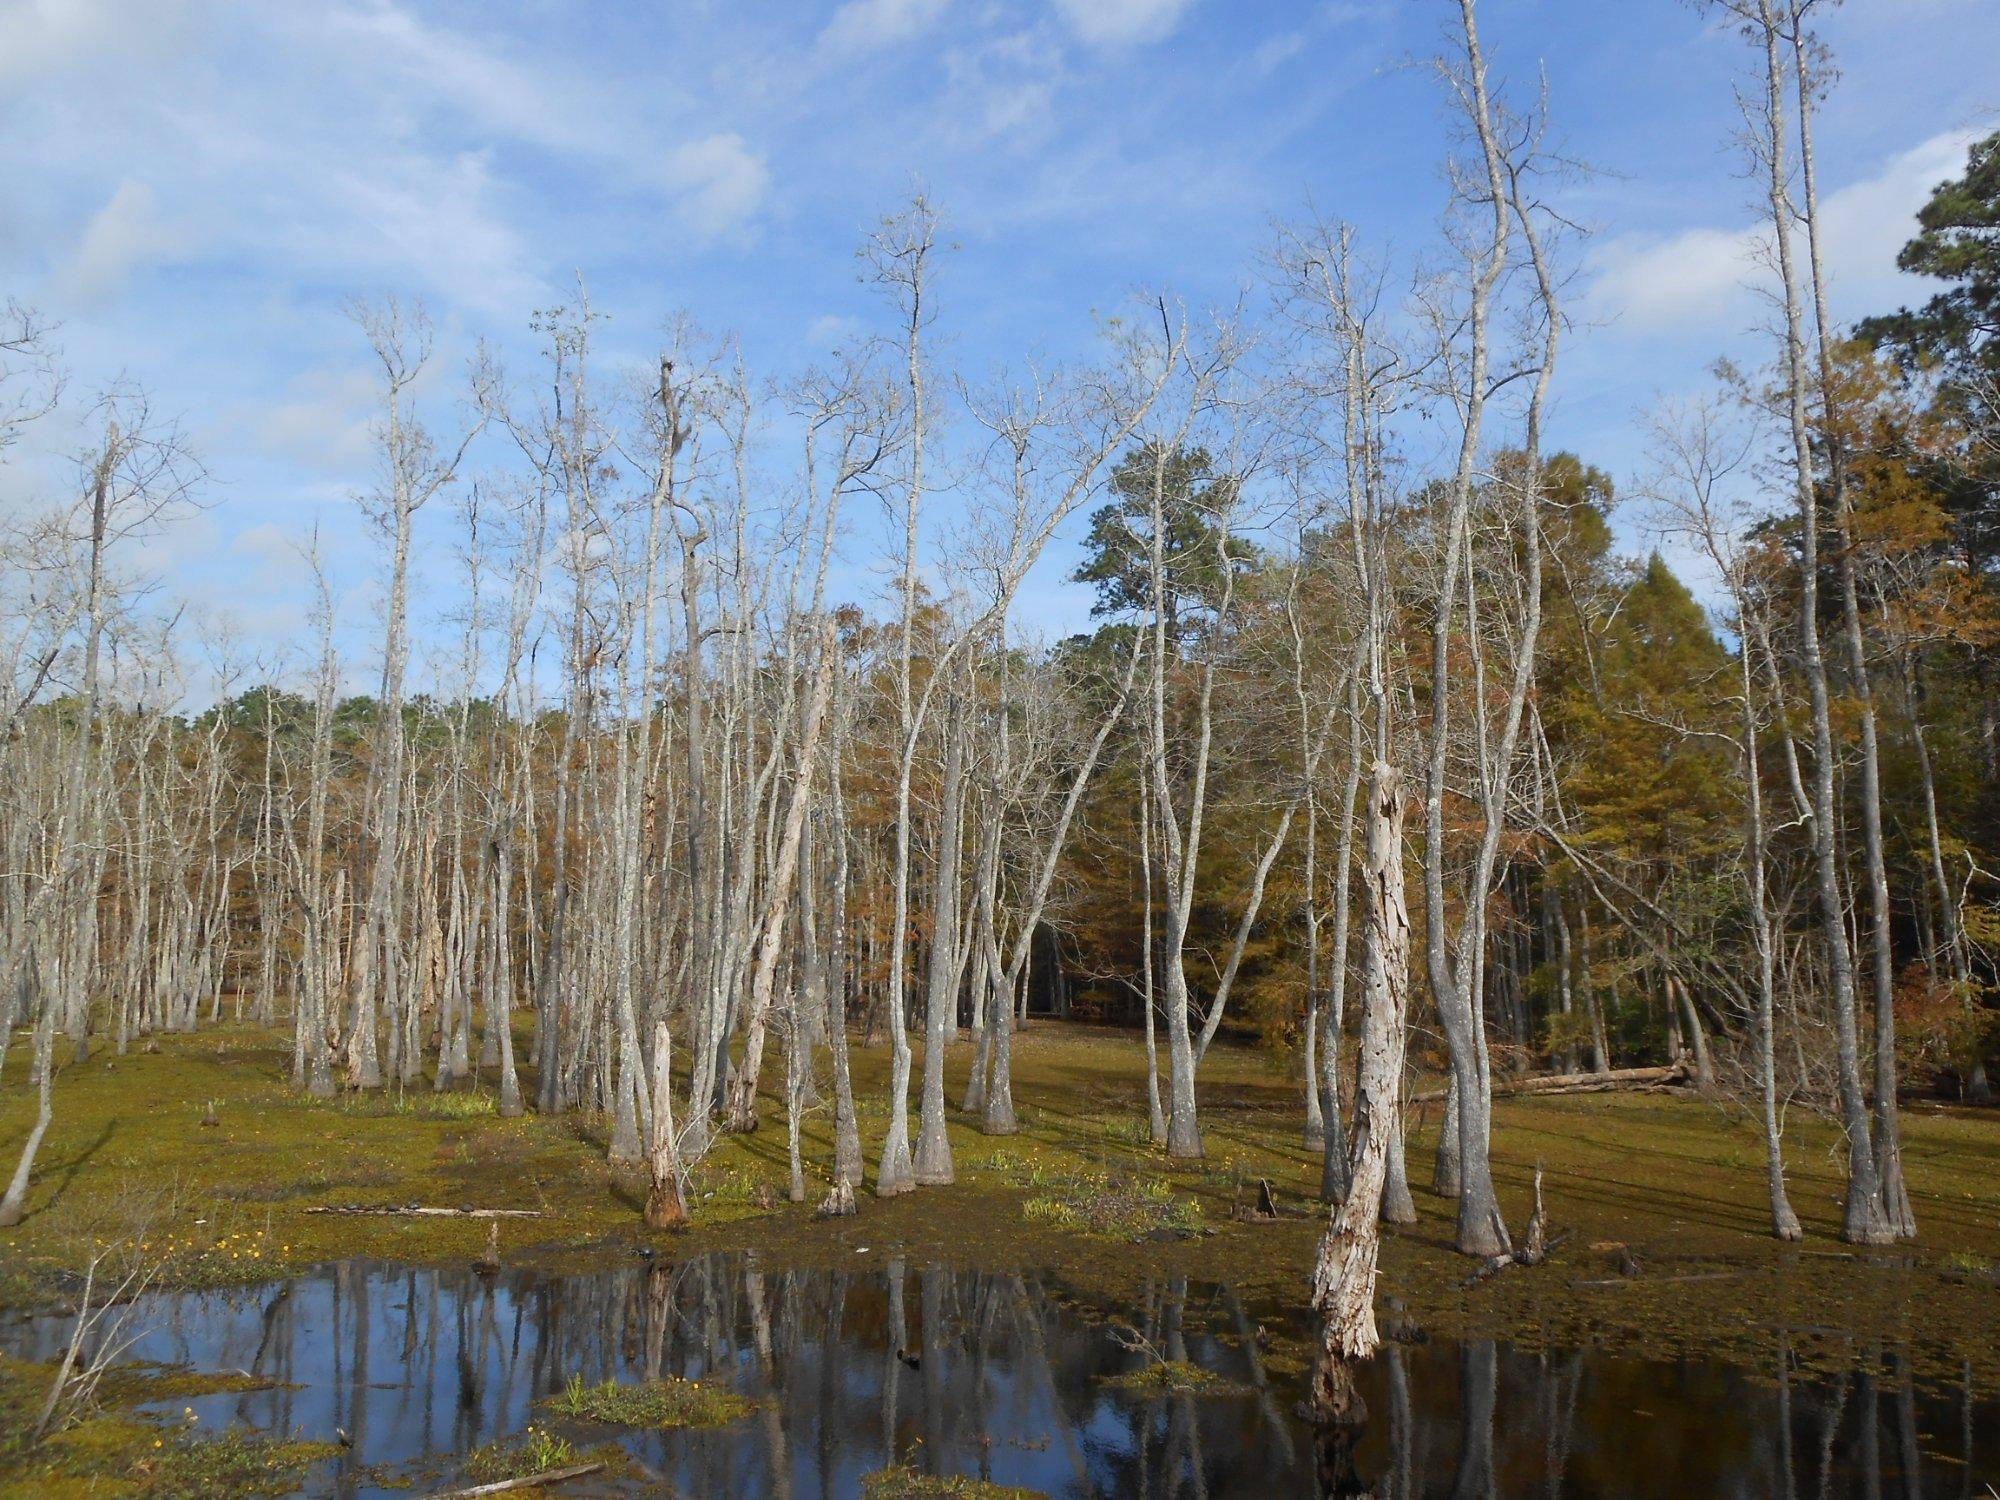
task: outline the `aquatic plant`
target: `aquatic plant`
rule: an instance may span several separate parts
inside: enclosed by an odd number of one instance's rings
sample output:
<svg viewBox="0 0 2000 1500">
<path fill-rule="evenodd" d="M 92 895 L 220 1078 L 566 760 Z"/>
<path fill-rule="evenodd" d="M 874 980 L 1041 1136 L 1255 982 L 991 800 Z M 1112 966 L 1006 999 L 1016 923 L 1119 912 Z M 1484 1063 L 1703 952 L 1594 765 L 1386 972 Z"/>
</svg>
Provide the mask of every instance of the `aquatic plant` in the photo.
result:
<svg viewBox="0 0 2000 1500">
<path fill-rule="evenodd" d="M 1043 1176 L 1037 1173 L 1037 1185 L 1042 1188 L 1027 1199 L 1022 1210 L 1030 1220 L 1087 1236 L 1131 1241 L 1192 1238 L 1202 1232 L 1203 1213 L 1200 1203 L 1157 1178 L 1119 1174 L 1095 1173 Z"/>
<path fill-rule="evenodd" d="M 862 1477 L 863 1500 L 1037 1500 L 1044 1492 L 1015 1487 L 1006 1487 L 968 1476 L 931 1476 L 901 1465 L 894 1465 Z"/>
<path fill-rule="evenodd" d="M 521 1478 L 572 1465 L 577 1461 L 577 1451 L 569 1441 L 532 1423 L 519 1434 L 475 1448 L 467 1455 L 463 1468 L 464 1476 L 479 1485 Z"/>
<path fill-rule="evenodd" d="M 1159 1360 L 1130 1371 L 1103 1377 L 1100 1383 L 1107 1387 L 1143 1395 L 1196 1394 L 1206 1396 L 1224 1396 L 1244 1394 L 1248 1388 L 1204 1367 L 1183 1361 Z"/>
<path fill-rule="evenodd" d="M 139 1458 L 130 1471 L 138 1481 L 138 1492 L 151 1500 L 206 1500 L 217 1495 L 257 1496 L 287 1494 L 297 1489 L 304 1468 L 339 1452 L 334 1444 L 268 1438 L 234 1428 L 216 1437 L 178 1441 L 157 1438 L 153 1456 Z"/>
<path fill-rule="evenodd" d="M 580 1375 L 572 1375 L 563 1391 L 541 1404 L 552 1413 L 571 1419 L 625 1427 L 676 1428 L 721 1426 L 742 1418 L 756 1403 L 710 1381 L 671 1378 L 628 1384 L 611 1381 L 587 1386 Z"/>
</svg>

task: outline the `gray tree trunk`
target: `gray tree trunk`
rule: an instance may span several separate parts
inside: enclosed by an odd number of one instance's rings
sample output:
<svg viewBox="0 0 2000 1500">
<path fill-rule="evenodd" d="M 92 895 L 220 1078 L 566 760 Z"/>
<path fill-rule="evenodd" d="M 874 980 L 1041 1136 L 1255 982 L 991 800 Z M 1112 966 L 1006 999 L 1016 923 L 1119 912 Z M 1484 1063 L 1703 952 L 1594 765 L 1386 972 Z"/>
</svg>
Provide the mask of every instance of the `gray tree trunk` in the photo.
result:
<svg viewBox="0 0 2000 1500">
<path fill-rule="evenodd" d="M 1363 995 L 1351 1187 L 1319 1245 L 1312 1282 L 1313 1302 L 1322 1319 L 1319 1360 L 1314 1377 L 1314 1404 L 1326 1411 L 1339 1403 L 1330 1366 L 1372 1357 L 1380 1341 L 1373 1309 L 1379 1244 L 1379 1209 L 1398 1115 L 1411 936 L 1403 879 L 1404 798 L 1400 772 L 1379 760 L 1371 771 L 1362 870 L 1364 920 Z"/>
<path fill-rule="evenodd" d="M 920 1128 L 913 1168 L 914 1181 L 920 1185 L 943 1185 L 953 1182 L 953 1167 L 945 1119 L 944 1055 L 956 1015 L 958 979 L 958 896 L 963 776 L 966 730 L 964 699 L 955 693 L 945 727 L 945 757 L 939 807 L 938 850 L 932 901 L 933 922 L 926 993 L 926 1028 Z"/>
</svg>

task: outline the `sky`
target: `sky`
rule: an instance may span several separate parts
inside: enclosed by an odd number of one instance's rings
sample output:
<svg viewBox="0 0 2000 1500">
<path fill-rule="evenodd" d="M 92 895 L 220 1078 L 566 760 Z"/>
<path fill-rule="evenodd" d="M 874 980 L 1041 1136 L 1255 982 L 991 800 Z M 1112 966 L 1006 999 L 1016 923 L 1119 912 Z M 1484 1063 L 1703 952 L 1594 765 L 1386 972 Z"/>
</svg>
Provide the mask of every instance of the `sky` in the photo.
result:
<svg viewBox="0 0 2000 1500">
<path fill-rule="evenodd" d="M 1232 302 L 1252 281 L 1275 224 L 1307 209 L 1352 223 L 1380 258 L 1420 255 L 1435 243 L 1448 120 L 1427 59 L 1457 8 L 1436 0 L 677 0 L 615 5 L 538 0 L 0 0 L 0 290 L 57 322 L 74 414 L 45 423 L 0 472 L 0 506 L 61 492 L 92 389 L 129 379 L 182 424 L 209 472 L 203 510 L 147 544 L 144 560 L 168 592 L 255 642 L 299 633 L 309 601 L 294 540 L 320 526 L 350 629 L 363 633 L 377 554 L 353 500 L 372 481 L 368 352 L 342 306 L 383 290 L 425 301 L 440 330 L 435 410 L 448 423 L 451 373 L 482 337 L 517 371 L 532 357 L 529 316 L 588 284 L 608 360 L 643 367 L 675 311 L 739 336 L 753 374 L 781 378 L 885 322 L 852 254 L 864 233 L 920 183 L 946 215 L 953 249 L 937 294 L 944 353 L 967 370 L 1088 352 L 1094 319 L 1144 289 L 1203 304 Z M 1562 210 L 1592 233 L 1575 254 L 1570 339 L 1553 396 L 1549 435 L 1632 486 L 1643 469 L 1646 411 L 1704 388 L 1718 355 L 1754 361 L 1767 311 L 1753 291 L 1755 194 L 1733 142 L 1743 41 L 1684 0 L 1481 0 L 1481 29 L 1495 76 L 1520 93 L 1546 85 L 1557 137 L 1592 170 L 1564 186 Z M 1966 142 L 2000 124 L 2000 5 L 1990 0 L 1849 0 L 1822 23 L 1841 70 L 1818 125 L 1834 315 L 1844 321 L 1924 296 L 1892 263 L 1929 188 L 1962 168 Z M 1032 579 L 1023 603 L 1053 629 L 1082 625 L 1090 595 L 1067 581 L 1081 517 Z M 419 610 L 447 607 L 450 567 L 429 566 Z M 1618 527 L 1628 549 L 1650 545 L 1644 517 L 1628 507 Z"/>
</svg>

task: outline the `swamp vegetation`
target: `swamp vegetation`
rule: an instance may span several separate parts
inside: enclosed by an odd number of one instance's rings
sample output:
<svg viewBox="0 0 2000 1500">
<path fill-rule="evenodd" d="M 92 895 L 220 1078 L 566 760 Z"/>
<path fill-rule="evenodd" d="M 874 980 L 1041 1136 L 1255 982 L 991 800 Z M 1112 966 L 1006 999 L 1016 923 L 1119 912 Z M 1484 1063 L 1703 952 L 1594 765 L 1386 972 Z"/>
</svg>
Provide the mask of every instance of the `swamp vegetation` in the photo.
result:
<svg viewBox="0 0 2000 1500">
<path fill-rule="evenodd" d="M 1919 309 L 1835 322 L 1814 138 L 1836 80 L 1813 0 L 1707 0 L 1741 50 L 1739 147 L 1756 196 L 1768 357 L 1645 415 L 1647 464 L 1621 482 L 1555 441 L 1584 246 L 1548 91 L 1495 62 L 1474 0 L 1439 0 L 1445 173 L 1434 244 L 1404 255 L 1317 214 L 1276 227 L 1244 299 L 1218 312 L 1152 295 L 1101 320 L 1093 358 L 975 381 L 949 364 L 951 232 L 921 193 L 868 230 L 857 259 L 876 322 L 821 365 L 766 383 L 737 344 L 678 319 L 644 359 L 611 355 L 585 288 L 532 316 L 540 363 L 510 372 L 483 347 L 454 385 L 422 308 L 387 296 L 352 309 L 372 385 L 372 612 L 301 537 L 305 631 L 254 647 L 166 600 L 146 564 L 202 499 L 208 474 L 184 432 L 124 383 L 80 409 L 51 324 L 11 300 L 0 323 L 0 459 L 53 421 L 89 434 L 69 493 L 13 504 L 0 527 L 0 1153 L 0 1483 L 24 1494 L 367 1493 L 426 1486 L 900 1495 L 1805 1491 L 1972 1495 L 2000 1480 L 2000 1124 L 1990 1107 L 2000 1004 L 2000 135 L 1978 140 L 1926 205 L 1898 264 L 1941 288 Z M 1049 641 L 1030 601 L 1062 546 L 1094 598 L 1087 631 Z"/>
<path fill-rule="evenodd" d="M 1216 1494 L 1308 1480 L 1313 1432 L 1294 1416 L 1319 1337 L 1298 1282 L 1319 1231 L 1318 1154 L 1300 1144 L 1287 1074 L 1259 1048 L 1217 1044 L 1208 1160 L 1180 1165 L 1131 1130 L 1145 1078 L 1123 1032 L 1038 1021 L 1017 1036 L 1018 1135 L 998 1140 L 953 1117 L 958 1183 L 829 1220 L 781 1199 L 787 1156 L 774 1132 L 729 1135 L 689 1178 L 692 1226 L 667 1238 L 643 1227 L 646 1170 L 606 1165 L 602 1116 L 502 1119 L 478 1093 L 315 1102 L 287 1087 L 285 1036 L 240 1027 L 61 1069 L 74 1106 L 51 1131 L 46 1197 L 0 1252 L 11 1412 L 45 1396 L 85 1265 L 138 1232 L 163 1259 L 130 1357 L 160 1368 L 104 1390 L 65 1440 L 8 1450 L 23 1493 L 120 1493 L 129 1460 L 239 1427 L 259 1441 L 336 1444 L 359 1403 L 384 1436 L 346 1449 L 273 1452 L 307 1488 L 363 1493 L 406 1472 L 435 1487 L 475 1482 L 520 1459 L 532 1425 L 567 1462 L 607 1461 L 591 1483 L 643 1487 L 646 1472 L 603 1458 L 607 1445 L 700 1491 L 705 1471 L 728 1493 L 762 1493 L 775 1460 L 760 1398 L 781 1386 L 783 1452 L 806 1492 L 839 1493 L 892 1461 L 915 1466 L 905 1482 L 985 1472 L 1046 1493 L 1141 1492 L 1090 1445 L 1069 1456 L 959 1432 L 936 1449 L 924 1437 L 924 1278 L 948 1285 L 954 1358 L 971 1360 L 982 1297 L 1006 1308 L 1008 1336 L 1087 1342 L 1085 1373 L 1060 1371 L 1029 1413 L 952 1393 L 937 1399 L 1025 1442 L 1058 1411 L 1077 1421 L 1112 1394 L 1162 1425 L 1124 1444 L 1164 1488 L 1198 1467 Z M 1417 1223 L 1386 1231 L 1380 1247 L 1387 1365 L 1369 1375 L 1355 1462 L 1390 1494 L 1420 1494 L 1459 1471 L 1459 1382 L 1493 1380 L 1503 1415 L 1584 1400 L 1595 1441 L 1632 1441 L 1611 1414 L 1636 1403 L 1670 1424 L 1714 1421 L 1705 1401 L 1726 1402 L 1743 1436 L 1719 1442 L 1714 1475 L 1789 1461 L 1807 1493 L 1825 1440 L 1837 1475 L 1863 1472 L 1861 1413 L 1880 1409 L 1881 1472 L 1899 1472 L 1900 1402 L 1923 1410 L 1920 1470 L 1936 1482 L 2000 1464 L 2000 1361 L 1989 1332 L 2000 1285 L 2000 1142 L 1983 1116 L 1957 1108 L 1915 1107 L 1907 1120 L 1911 1191 L 1935 1234 L 1892 1255 L 1837 1247 L 1840 1170 L 1831 1126 L 1801 1122 L 1793 1187 L 1809 1240 L 1788 1246 L 1763 1228 L 1754 1118 L 1725 1100 L 1616 1094 L 1496 1100 L 1495 1172 L 1501 1201 L 1518 1223 L 1537 1163 L 1563 1248 L 1547 1266 L 1466 1286 L 1448 1203 L 1419 1188 Z M 763 1364 L 743 1285 L 747 1268 L 782 1328 L 787 1298 L 845 1298 L 774 1340 Z M 1248 1466 L 1225 1418 L 1269 1425 L 1293 1450 L 1276 1468 Z M 312 1211 L 418 1203 L 533 1211 L 501 1221 Z M 814 1197 L 830 1180 L 832 1120 L 820 1109 L 802 1123 Z M 682 1298 L 719 1278 L 722 1312 L 662 1315 L 648 1289 L 668 1281 Z M 1174 1287 L 1201 1307 L 1201 1337 L 1180 1348 L 1156 1323 Z M 518 1371 L 470 1378 L 446 1342 L 470 1338 Z M 1571 1471 L 1571 1481 L 1648 1494 L 1637 1454 L 1631 1467 Z M 879 1386 L 896 1363 L 908 1407 L 885 1439 Z M 1779 1456 L 1778 1381 L 1791 1384 L 1799 1451 Z M 892 1262 L 908 1280 L 902 1331 L 892 1328 L 882 1280 Z M 865 1098 L 890 1064 L 880 1044 L 852 1052 Z M 1428 1150 L 1438 1127 L 1436 1106 L 1412 1112 L 1411 1142 Z M 1272 1185 L 1281 1216 L 1250 1218 L 1260 1179 Z M 32 1101 L 14 1093 L 0 1131 L 25 1128 Z M 630 1353 L 663 1327 L 674 1330 L 660 1360 Z M 1020 1323 L 1014 1283 L 1034 1287 L 1037 1322 Z M 945 1060 L 955 1086 L 975 1061 L 970 1042 Z M 817 1375 L 831 1342 L 857 1373 Z M 1501 1451 L 1544 1456 L 1501 1424 Z M 1663 1463 L 1662 1495 L 1693 1470 Z M 481 1268 L 496 1221 L 500 1266 Z"/>
</svg>

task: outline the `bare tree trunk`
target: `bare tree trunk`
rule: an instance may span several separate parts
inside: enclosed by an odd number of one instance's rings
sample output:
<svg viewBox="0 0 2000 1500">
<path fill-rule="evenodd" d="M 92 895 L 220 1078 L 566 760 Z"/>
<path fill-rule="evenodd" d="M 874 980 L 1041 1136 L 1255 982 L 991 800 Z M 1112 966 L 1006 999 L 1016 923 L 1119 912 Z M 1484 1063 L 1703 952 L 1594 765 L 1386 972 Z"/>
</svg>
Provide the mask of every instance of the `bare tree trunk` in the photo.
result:
<svg viewBox="0 0 2000 1500">
<path fill-rule="evenodd" d="M 1318 1056 L 1320 1021 L 1320 919 L 1317 901 L 1317 801 L 1309 782 L 1306 797 L 1306 846 L 1303 875 L 1305 887 L 1303 906 L 1307 938 L 1306 1005 L 1303 1021 L 1303 1083 L 1305 1098 L 1305 1114 L 1302 1141 L 1307 1149 L 1324 1151 L 1326 1130 Z"/>
<path fill-rule="evenodd" d="M 1151 846 L 1151 795 L 1149 778 L 1140 775 L 1140 857 L 1142 873 L 1142 997 L 1144 1016 L 1147 1073 L 1146 1082 L 1149 1140 L 1155 1146 L 1164 1144 L 1168 1132 L 1161 1103 L 1155 1018 L 1155 976 L 1153 866 Z"/>
<path fill-rule="evenodd" d="M 1778 1106 L 1775 1064 L 1775 956 L 1766 882 L 1766 839 L 1758 746 L 1758 723 L 1752 695 L 1752 673 L 1747 642 L 1741 653 L 1741 741 L 1746 787 L 1747 832 L 1745 856 L 1748 870 L 1753 941 L 1757 966 L 1757 1055 L 1761 1120 L 1765 1141 L 1767 1191 L 1774 1236 L 1784 1241 L 1800 1241 L 1804 1232 L 1787 1196 Z"/>
<path fill-rule="evenodd" d="M 827 1025 L 834 1093 L 834 1146 L 833 1175 L 836 1191 L 844 1187 L 850 1194 L 863 1181 L 863 1157 L 852 1094 L 845 1001 L 849 970 L 847 962 L 847 888 L 851 869 L 840 772 L 840 757 L 833 757 L 832 836 L 835 848 L 829 945 L 831 955 Z"/>
<path fill-rule="evenodd" d="M 790 914 L 807 809 L 815 778 L 818 752 L 830 694 L 837 647 L 831 619 L 822 622 L 816 665 L 779 849 L 767 883 L 765 911 L 753 977 L 742 1064 L 734 1079 L 730 1129 L 744 1133 L 756 1129 L 756 1096 L 765 1034 L 784 926 Z"/>
<path fill-rule="evenodd" d="M 989 1020 L 993 1058 L 992 1077 L 988 1086 L 981 1131 L 989 1135 L 1011 1135 L 1018 1129 L 1011 1085 L 1011 1041 L 1014 1028 L 1012 982 L 1003 975 L 996 987 L 994 1013 Z"/>
<path fill-rule="evenodd" d="M 1594 958 L 1592 935 L 1587 900 L 1579 903 L 1581 945 L 1578 978 L 1591 1035 L 1592 1070 L 1601 1073 L 1610 1069 L 1609 1049 L 1599 993 L 1592 977 Z M 1706 1061 L 1706 1042 L 1697 1040 L 1697 1049 Z"/>
<path fill-rule="evenodd" d="M 645 1223 L 653 1229 L 674 1229 L 688 1222 L 680 1185 L 680 1165 L 673 1116 L 671 1073 L 671 1030 L 664 1017 L 655 1024 L 653 1043 L 653 1115 L 648 1154 L 650 1189 L 644 1212 Z"/>
<path fill-rule="evenodd" d="M 1364 917 L 1363 1006 L 1353 1138 L 1355 1149 L 1350 1193 L 1336 1210 L 1318 1249 L 1312 1284 L 1314 1306 L 1322 1317 L 1321 1342 L 1313 1380 L 1313 1401 L 1317 1413 L 1334 1417 L 1346 1408 L 1336 1365 L 1371 1357 L 1380 1343 L 1373 1308 L 1379 1240 L 1378 1214 L 1399 1104 L 1411 934 L 1403 881 L 1404 797 L 1400 772 L 1379 760 L 1371 771 L 1362 872 Z"/>
<path fill-rule="evenodd" d="M 979 853 L 974 881 L 972 934 L 973 966 L 970 990 L 976 1050 L 959 1112 L 982 1117 L 985 1113 L 993 1051 L 994 1029 L 989 1018 L 996 1009 L 1011 1008 L 1011 992 L 1007 989 L 999 965 L 999 948 L 994 929 L 998 916 L 1000 850 L 1004 804 L 1006 717 L 1004 707 L 997 726 L 997 737 L 1002 747 L 980 821 Z"/>
<path fill-rule="evenodd" d="M 40 996 L 41 1012 L 34 1035 L 32 1068 L 37 1092 L 37 1110 L 34 1123 L 27 1136 L 4 1196 L 0 1198 L 0 1227 L 11 1227 L 22 1222 L 25 1215 L 25 1199 L 37 1155 L 52 1118 L 53 1045 L 56 1017 L 53 999 L 45 993 Z M 33 965 L 32 955 L 26 962 Z"/>
<path fill-rule="evenodd" d="M 392 1062 L 400 1062 L 404 1018 L 397 1005 L 411 990 L 404 964 L 401 887 L 396 864 L 407 839 L 403 801 L 408 776 L 403 725 L 403 694 L 407 652 L 408 575 L 415 514 L 456 476 L 457 467 L 478 428 L 467 431 L 455 454 L 439 454 L 409 409 L 410 394 L 431 357 L 431 326 L 420 308 L 408 316 L 392 301 L 356 314 L 381 370 L 384 416 L 382 434 L 386 489 L 375 501 L 391 545 L 389 589 L 385 608 L 382 668 L 370 768 L 372 857 L 363 931 L 357 944 L 353 1026 L 348 1049 L 349 1084 L 362 1090 L 381 1087 L 382 1074 L 377 1052 L 377 1028 L 382 999 L 388 1000 Z"/>
<path fill-rule="evenodd" d="M 1839 393 L 1833 367 L 1812 128 L 1812 101 L 1825 80 L 1811 66 L 1812 42 L 1804 28 L 1804 15 L 1812 0 L 1786 0 L 1798 122 L 1802 205 L 1817 334 L 1815 345 L 1834 525 L 1835 557 L 1851 693 L 1858 707 L 1864 868 L 1869 900 L 1875 1079 L 1872 1138 L 1879 1215 L 1896 1239 L 1914 1239 L 1917 1227 L 1902 1173 L 1893 1000 L 1894 983 L 1891 914 L 1881 809 L 1881 776 L 1876 714 L 1857 589 L 1849 486 L 1839 418 Z"/>
<path fill-rule="evenodd" d="M 1347 694 L 1348 744 L 1336 838 L 1336 871 L 1334 885 L 1334 928 L 1328 1003 L 1324 1012 L 1315 1083 L 1320 1096 L 1324 1133 L 1322 1150 L 1320 1202 L 1333 1205 L 1346 1197 L 1349 1189 L 1349 1138 L 1343 1121 L 1340 1082 L 1348 951 L 1356 802 L 1360 792 L 1361 765 L 1367 744 L 1360 704 L 1361 686 L 1370 634 L 1365 626 L 1361 643 L 1363 657 L 1350 675 Z"/>
<path fill-rule="evenodd" d="M 902 219 L 887 226 L 877 244 L 878 276 L 898 294 L 903 319 L 906 389 L 910 407 L 910 472 L 905 501 L 897 682 L 898 725 L 902 740 L 897 793 L 893 879 L 894 903 L 888 983 L 888 1021 L 892 1050 L 888 1125 L 877 1171 L 877 1196 L 897 1195 L 914 1187 L 908 1132 L 908 1089 L 911 1064 L 904 994 L 910 851 L 911 767 L 920 727 L 912 697 L 911 677 L 916 607 L 918 523 L 924 484 L 923 465 L 926 419 L 922 335 L 930 314 L 924 303 L 929 258 L 937 222 L 928 205 L 919 199 Z"/>
<path fill-rule="evenodd" d="M 1478 253 L 1465 318 L 1468 342 L 1462 388 L 1457 400 L 1462 426 L 1456 470 L 1449 483 L 1441 526 L 1444 550 L 1431 637 L 1431 719 L 1424 798 L 1425 836 L 1423 857 L 1427 971 L 1450 1055 L 1455 1091 L 1460 1182 L 1456 1242 L 1461 1253 L 1489 1257 L 1508 1248 L 1488 1163 L 1489 1107 L 1481 998 L 1469 988 L 1474 946 L 1483 947 L 1486 887 L 1499 834 L 1498 809 L 1512 765 L 1514 735 L 1533 665 L 1533 629 L 1523 629 L 1500 749 L 1481 781 L 1486 825 L 1476 866 L 1468 877 L 1457 942 L 1452 945 L 1445 891 L 1444 798 L 1448 756 L 1455 603 L 1468 548 L 1468 519 L 1488 383 L 1491 296 L 1508 260 L 1510 195 L 1488 94 L 1486 67 L 1478 38 L 1473 0 L 1459 0 L 1465 62 L 1456 85 L 1484 158 L 1481 202 L 1491 210 L 1491 235 Z M 1521 542 L 1530 575 L 1520 593 L 1530 621 L 1539 609 L 1539 518 L 1530 474 Z"/>
<path fill-rule="evenodd" d="M 945 757 L 939 805 L 938 849 L 932 904 L 933 925 L 926 993 L 926 1033 L 919 1137 L 913 1167 L 914 1181 L 920 1185 L 943 1185 L 953 1182 L 954 1173 L 945 1120 L 944 1053 L 956 1011 L 958 979 L 957 900 L 966 724 L 963 697 L 955 693 L 945 727 Z"/>
<path fill-rule="evenodd" d="M 1755 26 L 1764 51 L 1764 82 L 1758 148 L 1767 171 L 1770 221 L 1783 297 L 1785 385 L 1794 484 L 1799 516 L 1799 652 L 1808 692 L 1814 763 L 1811 796 L 1815 883 L 1834 1022 L 1841 1111 L 1848 1145 L 1848 1181 L 1842 1233 L 1850 1243 L 1893 1243 L 1896 1229 L 1884 1214 L 1860 1065 L 1852 955 L 1847 930 L 1837 843 L 1840 807 L 1836 791 L 1830 693 L 1819 633 L 1819 507 L 1814 488 L 1804 324 L 1793 247 L 1795 212 L 1790 196 L 1784 146 L 1785 70 L 1780 53 L 1781 25 L 1772 0 L 1735 0 L 1732 9 Z"/>
<path fill-rule="evenodd" d="M 1705 1091 L 1713 1087 L 1714 1075 L 1707 1037 L 1687 985 L 1676 976 L 1669 974 L 1666 980 L 1670 996 L 1676 1000 L 1680 1008 L 1695 1057 L 1695 1075 L 1697 1086 Z"/>
</svg>

